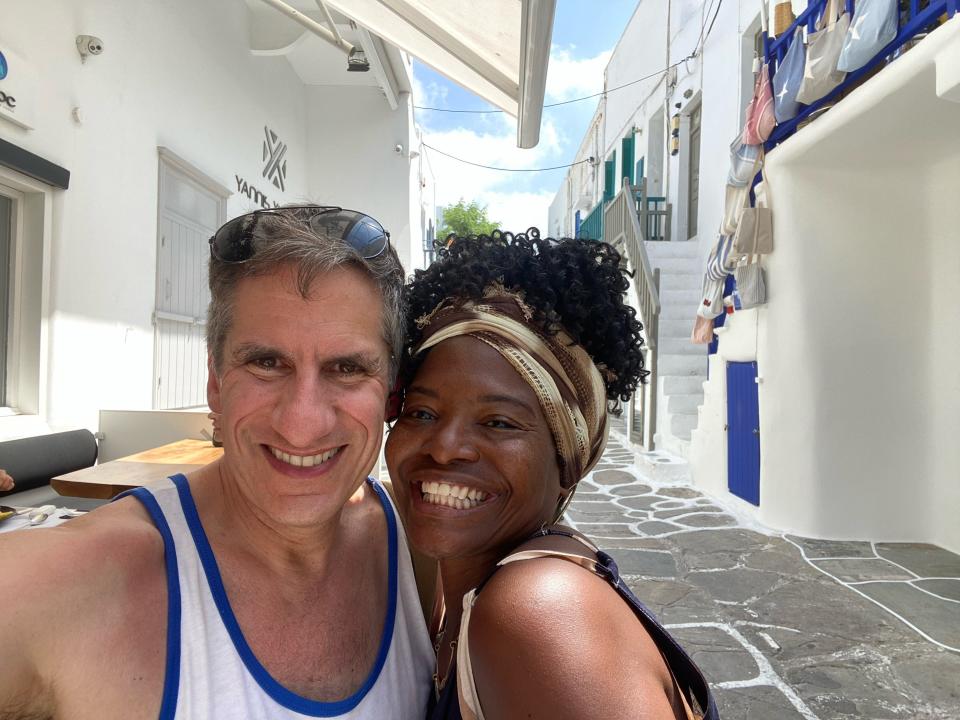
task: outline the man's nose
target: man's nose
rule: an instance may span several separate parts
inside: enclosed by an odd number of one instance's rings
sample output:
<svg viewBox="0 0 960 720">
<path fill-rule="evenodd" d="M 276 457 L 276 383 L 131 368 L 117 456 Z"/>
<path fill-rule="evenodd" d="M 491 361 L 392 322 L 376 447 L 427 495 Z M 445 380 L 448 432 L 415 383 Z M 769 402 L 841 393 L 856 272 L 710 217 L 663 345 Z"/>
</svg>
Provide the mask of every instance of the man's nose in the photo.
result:
<svg viewBox="0 0 960 720">
<path fill-rule="evenodd" d="M 428 437 L 422 449 L 438 464 L 446 465 L 458 462 L 476 462 L 479 458 L 479 450 L 476 443 L 476 439 L 465 422 L 452 419 L 436 423 L 434 430 Z"/>
<path fill-rule="evenodd" d="M 329 435 L 335 429 L 337 412 L 336 407 L 338 394 L 336 389 L 327 386 L 316 377 L 299 374 L 290 378 L 283 389 L 274 410 L 274 428 L 294 448 L 310 449 L 320 440 Z"/>
</svg>

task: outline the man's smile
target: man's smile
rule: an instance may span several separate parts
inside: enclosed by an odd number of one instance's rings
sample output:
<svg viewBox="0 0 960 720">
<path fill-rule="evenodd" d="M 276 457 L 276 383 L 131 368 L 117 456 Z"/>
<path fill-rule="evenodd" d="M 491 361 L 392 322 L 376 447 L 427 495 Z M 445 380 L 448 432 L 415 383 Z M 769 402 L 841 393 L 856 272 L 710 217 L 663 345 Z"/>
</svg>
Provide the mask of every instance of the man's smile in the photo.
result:
<svg viewBox="0 0 960 720">
<path fill-rule="evenodd" d="M 291 454 L 268 445 L 268 448 L 274 457 L 284 463 L 297 467 L 304 467 L 308 468 L 318 466 L 334 457 L 342 448 L 343 445 L 317 454 L 301 455 Z"/>
</svg>

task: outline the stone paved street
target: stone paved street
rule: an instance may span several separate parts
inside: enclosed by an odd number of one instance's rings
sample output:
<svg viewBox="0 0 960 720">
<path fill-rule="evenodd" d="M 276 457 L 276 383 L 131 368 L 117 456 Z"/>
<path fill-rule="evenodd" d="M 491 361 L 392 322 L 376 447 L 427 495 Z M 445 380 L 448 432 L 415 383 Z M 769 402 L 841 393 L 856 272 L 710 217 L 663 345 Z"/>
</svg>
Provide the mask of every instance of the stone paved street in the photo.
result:
<svg viewBox="0 0 960 720">
<path fill-rule="evenodd" d="M 824 541 L 768 534 L 751 529 L 685 483 L 683 467 L 662 469 L 633 453 L 620 434 L 613 433 L 601 464 L 583 481 L 568 512 L 568 521 L 613 555 L 632 589 L 666 624 L 698 662 L 715 689 L 722 717 L 740 720 L 808 720 L 960 718 L 960 557 L 930 545 Z"/>
</svg>

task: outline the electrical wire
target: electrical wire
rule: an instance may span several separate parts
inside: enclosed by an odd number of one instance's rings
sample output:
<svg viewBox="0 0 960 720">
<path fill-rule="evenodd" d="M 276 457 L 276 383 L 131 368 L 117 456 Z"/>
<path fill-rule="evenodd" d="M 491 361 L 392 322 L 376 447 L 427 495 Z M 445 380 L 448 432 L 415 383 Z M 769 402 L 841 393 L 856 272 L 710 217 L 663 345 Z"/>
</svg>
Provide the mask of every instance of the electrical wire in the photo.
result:
<svg viewBox="0 0 960 720">
<path fill-rule="evenodd" d="M 491 166 L 470 161 L 460 158 L 440 150 L 424 142 L 422 142 L 422 147 L 462 163 L 486 169 L 507 172 L 540 172 L 567 168 L 590 162 L 589 158 L 568 164 L 551 167 L 541 168 L 508 168 Z"/>
<path fill-rule="evenodd" d="M 603 96 L 661 75 L 673 68 L 693 58 L 698 54 L 699 50 L 695 50 L 694 52 L 670 65 L 666 68 L 626 83 L 590 95 L 543 105 L 544 109 L 570 104 Z M 414 105 L 414 109 L 439 112 L 470 114 L 493 114 L 506 112 L 501 109 L 482 110 L 438 108 L 434 107 Z"/>
</svg>

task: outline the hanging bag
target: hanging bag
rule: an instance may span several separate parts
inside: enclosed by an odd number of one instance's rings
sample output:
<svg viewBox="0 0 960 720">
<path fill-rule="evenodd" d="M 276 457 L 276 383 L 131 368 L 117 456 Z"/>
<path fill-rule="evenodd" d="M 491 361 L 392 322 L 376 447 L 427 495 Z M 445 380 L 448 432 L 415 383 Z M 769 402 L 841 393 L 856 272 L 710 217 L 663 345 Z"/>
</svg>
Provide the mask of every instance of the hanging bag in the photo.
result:
<svg viewBox="0 0 960 720">
<path fill-rule="evenodd" d="M 864 66 L 894 40 L 898 31 L 898 0 L 858 0 L 850 26 L 846 33 L 838 63 L 838 69 L 848 72 L 854 71 Z"/>
<path fill-rule="evenodd" d="M 720 234 L 717 243 L 707 259 L 706 272 L 707 277 L 722 283 L 727 275 L 731 274 L 732 270 L 741 255 L 732 254 L 733 236 L 729 235 Z"/>
<path fill-rule="evenodd" d="M 749 309 L 766 303 L 766 288 L 765 279 L 759 256 L 750 255 L 744 264 L 739 265 L 735 268 L 734 275 L 736 286 L 734 297 L 735 307 L 742 310 Z"/>
<path fill-rule="evenodd" d="M 809 105 L 824 97 L 837 87 L 845 79 L 846 73 L 837 69 L 837 65 L 850 20 L 848 12 L 840 13 L 838 5 L 841 0 L 827 0 L 826 6 L 817 24 L 817 31 L 809 36 L 807 46 L 804 75 L 797 97 L 799 102 Z"/>
<path fill-rule="evenodd" d="M 723 313 L 723 296 L 724 280 L 714 280 L 707 276 L 704 277 L 702 292 L 702 299 L 697 311 L 697 315 L 709 321 Z"/>
<path fill-rule="evenodd" d="M 803 29 L 799 26 L 794 34 L 789 47 L 773 78 L 774 111 L 776 123 L 783 123 L 793 118 L 798 114 L 800 103 L 796 100 L 804 74 L 806 53 L 803 38 Z"/>
<path fill-rule="evenodd" d="M 773 234 L 772 213 L 763 200 L 765 196 L 761 190 L 762 182 L 757 185 L 755 206 L 750 207 L 748 194 L 732 244 L 731 255 L 735 257 L 741 257 L 753 254 L 768 254 L 773 252 Z"/>
<path fill-rule="evenodd" d="M 774 100 L 771 82 L 769 65 L 764 63 L 757 74 L 755 80 L 754 94 L 746 110 L 745 123 L 742 135 L 743 142 L 749 145 L 759 145 L 765 142 L 770 136 L 776 124 L 774 112 Z"/>
<path fill-rule="evenodd" d="M 713 320 L 704 317 L 698 314 L 691 334 L 691 342 L 694 344 L 708 344 L 713 341 L 714 333 L 714 324 Z"/>
<path fill-rule="evenodd" d="M 722 234 L 733 235 L 736 233 L 739 222 L 747 200 L 749 196 L 750 188 L 749 184 L 738 187 L 728 184 L 725 187 L 724 208 L 724 212 L 721 229 Z"/>
<path fill-rule="evenodd" d="M 744 142 L 741 133 L 730 146 L 731 163 L 728 178 L 728 184 L 737 187 L 749 186 L 752 182 L 762 163 L 762 146 L 757 144 L 749 144 Z"/>
</svg>

